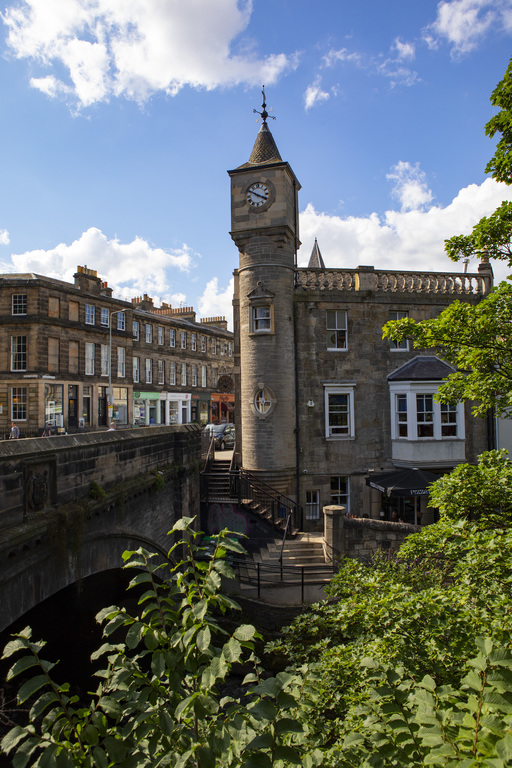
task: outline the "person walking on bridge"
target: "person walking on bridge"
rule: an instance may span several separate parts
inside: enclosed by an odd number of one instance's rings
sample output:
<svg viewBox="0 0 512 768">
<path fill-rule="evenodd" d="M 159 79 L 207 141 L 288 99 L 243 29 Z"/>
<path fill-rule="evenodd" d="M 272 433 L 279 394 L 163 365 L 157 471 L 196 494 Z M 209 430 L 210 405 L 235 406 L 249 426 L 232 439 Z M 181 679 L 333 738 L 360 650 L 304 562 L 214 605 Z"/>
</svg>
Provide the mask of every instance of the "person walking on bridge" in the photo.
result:
<svg viewBox="0 0 512 768">
<path fill-rule="evenodd" d="M 20 433 L 19 428 L 13 421 L 12 423 L 10 433 L 9 435 L 9 439 L 18 439 Z"/>
</svg>

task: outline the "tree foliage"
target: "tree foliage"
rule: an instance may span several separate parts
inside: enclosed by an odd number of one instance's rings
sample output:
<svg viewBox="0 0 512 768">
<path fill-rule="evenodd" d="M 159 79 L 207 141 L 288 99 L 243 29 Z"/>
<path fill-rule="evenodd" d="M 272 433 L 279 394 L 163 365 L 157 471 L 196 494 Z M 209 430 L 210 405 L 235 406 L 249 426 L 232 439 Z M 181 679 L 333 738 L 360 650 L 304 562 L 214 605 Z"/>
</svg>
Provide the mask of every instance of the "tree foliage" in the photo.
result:
<svg viewBox="0 0 512 768">
<path fill-rule="evenodd" d="M 20 656 L 10 669 L 9 680 L 23 673 L 26 678 L 19 690 L 18 703 L 31 702 L 30 723 L 13 728 L 2 740 L 1 749 L 12 757 L 12 767 L 39 766 L 98 768 L 160 766 L 211 768 L 218 766 L 243 766 L 247 768 L 316 764 L 314 753 L 305 759 L 305 729 L 298 714 L 305 677 L 283 672 L 272 678 L 262 676 L 260 664 L 254 654 L 254 640 L 259 636 L 252 625 L 239 624 L 230 636 L 219 624 L 218 616 L 239 606 L 220 592 L 221 579 L 234 577 L 225 557 L 227 552 L 244 552 L 238 541 L 221 533 L 213 556 L 206 558 L 207 549 L 200 546 L 187 518 L 176 524 L 171 533 L 180 535 L 168 555 L 186 552 L 176 565 L 155 560 L 155 556 L 142 549 L 125 553 L 125 568 L 138 569 L 129 586 L 144 588 L 136 616 L 114 606 L 102 610 L 97 618 L 103 625 L 104 643 L 92 657 L 104 660 L 104 669 L 96 674 L 101 679 L 95 693 L 85 696 L 71 695 L 69 685 L 57 685 L 51 675 L 55 665 L 42 658 L 44 643 L 32 640 L 30 628 L 23 630 L 6 646 L 3 657 Z M 246 666 L 245 693 L 238 699 L 222 693 L 231 670 L 242 663 Z M 120 633 L 122 641 L 112 641 Z"/>
<path fill-rule="evenodd" d="M 436 318 L 415 323 L 411 318 L 388 323 L 384 328 L 384 336 L 399 342 L 406 338 L 411 340 L 415 348 L 434 349 L 458 369 L 439 390 L 439 399 L 444 402 L 474 401 L 473 415 L 485 416 L 490 409 L 503 417 L 509 416 L 512 403 L 512 285 L 505 280 L 477 305 L 462 301 L 455 301 Z M 481 261 L 502 260 L 512 267 L 512 202 L 504 201 L 493 214 L 480 220 L 469 235 L 457 235 L 445 241 L 446 254 L 453 260 L 476 258 Z M 497 180 L 512 185 L 512 58 L 504 76 L 493 92 L 491 102 L 499 110 L 486 125 L 486 134 L 492 138 L 499 135 L 495 153 L 485 169 Z"/>
</svg>

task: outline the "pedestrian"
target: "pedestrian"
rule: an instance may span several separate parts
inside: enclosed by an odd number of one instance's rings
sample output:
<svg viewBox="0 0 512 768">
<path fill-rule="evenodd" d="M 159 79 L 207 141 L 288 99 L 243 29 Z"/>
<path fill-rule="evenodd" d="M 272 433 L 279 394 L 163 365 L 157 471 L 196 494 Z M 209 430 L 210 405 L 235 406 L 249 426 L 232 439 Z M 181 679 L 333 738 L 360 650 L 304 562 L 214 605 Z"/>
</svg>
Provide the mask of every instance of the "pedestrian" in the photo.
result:
<svg viewBox="0 0 512 768">
<path fill-rule="evenodd" d="M 42 436 L 47 437 L 51 436 L 51 422 L 48 422 L 42 434 Z"/>
<path fill-rule="evenodd" d="M 9 439 L 18 439 L 20 434 L 19 427 L 13 422 L 12 421 L 11 429 L 9 437 Z"/>
<path fill-rule="evenodd" d="M 115 431 L 116 427 L 115 422 L 111 422 L 109 429 L 106 431 Z"/>
</svg>

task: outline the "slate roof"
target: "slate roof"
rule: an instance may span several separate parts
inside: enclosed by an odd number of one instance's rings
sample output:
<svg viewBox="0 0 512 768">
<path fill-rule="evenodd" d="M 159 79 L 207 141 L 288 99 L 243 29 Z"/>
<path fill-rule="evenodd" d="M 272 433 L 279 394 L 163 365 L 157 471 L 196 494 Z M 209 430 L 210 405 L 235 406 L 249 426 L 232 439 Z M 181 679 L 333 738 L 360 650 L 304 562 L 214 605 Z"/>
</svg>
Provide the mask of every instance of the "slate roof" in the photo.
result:
<svg viewBox="0 0 512 768">
<path fill-rule="evenodd" d="M 255 165 L 283 162 L 276 144 L 271 132 L 264 120 L 258 133 L 248 162 L 238 167 L 243 168 Z"/>
<path fill-rule="evenodd" d="M 455 372 L 455 368 L 435 356 L 423 355 L 425 356 L 418 356 L 409 361 L 396 370 L 387 377 L 388 381 L 431 381 L 444 380 L 451 374 Z"/>
<path fill-rule="evenodd" d="M 315 269 L 325 269 L 325 265 L 317 242 L 317 238 L 316 237 L 308 265 L 308 268 Z"/>
</svg>

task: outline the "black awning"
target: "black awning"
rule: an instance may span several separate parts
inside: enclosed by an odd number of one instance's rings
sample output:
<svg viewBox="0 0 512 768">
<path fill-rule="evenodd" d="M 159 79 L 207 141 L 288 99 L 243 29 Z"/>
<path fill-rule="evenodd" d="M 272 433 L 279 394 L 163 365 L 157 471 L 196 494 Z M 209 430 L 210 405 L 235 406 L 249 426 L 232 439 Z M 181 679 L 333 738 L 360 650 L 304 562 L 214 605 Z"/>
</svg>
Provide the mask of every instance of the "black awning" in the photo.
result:
<svg viewBox="0 0 512 768">
<path fill-rule="evenodd" d="M 369 476 L 366 480 L 367 485 L 389 496 L 403 496 L 401 497 L 429 495 L 428 486 L 440 476 L 420 469 L 406 469 L 393 472 Z"/>
</svg>

